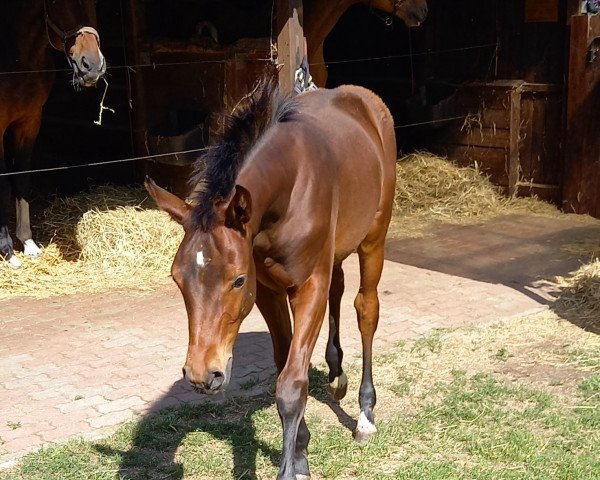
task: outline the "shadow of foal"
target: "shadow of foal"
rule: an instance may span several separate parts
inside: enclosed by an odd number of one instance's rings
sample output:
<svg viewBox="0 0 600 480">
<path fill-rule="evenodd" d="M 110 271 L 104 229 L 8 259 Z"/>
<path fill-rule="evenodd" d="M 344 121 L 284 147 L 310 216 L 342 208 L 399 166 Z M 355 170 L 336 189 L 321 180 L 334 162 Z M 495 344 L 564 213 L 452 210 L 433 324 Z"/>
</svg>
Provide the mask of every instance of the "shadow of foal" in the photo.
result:
<svg viewBox="0 0 600 480">
<path fill-rule="evenodd" d="M 187 381 L 181 379 L 174 383 L 170 390 L 153 405 L 151 412 L 141 418 L 135 426 L 131 435 L 131 446 L 126 450 L 118 450 L 102 445 L 96 445 L 95 449 L 103 455 L 120 457 L 118 473 L 120 478 L 128 480 L 139 480 L 151 478 L 165 478 L 180 480 L 184 478 L 184 465 L 177 459 L 177 452 L 189 434 L 200 432 L 208 433 L 212 439 L 224 441 L 230 445 L 233 453 L 233 466 L 230 478 L 257 480 L 257 457 L 260 451 L 277 468 L 282 454 L 258 438 L 253 418 L 255 412 L 267 410 L 275 403 L 273 393 L 275 379 L 273 375 L 257 395 L 234 397 L 224 402 L 216 402 L 198 397 L 202 404 L 182 404 L 178 406 L 167 406 L 172 397 L 187 388 Z M 356 423 L 328 393 L 329 380 L 326 373 L 311 367 L 309 373 L 310 385 L 309 394 L 318 401 L 328 406 L 336 415 L 340 423 L 350 431 L 355 429 Z"/>
</svg>

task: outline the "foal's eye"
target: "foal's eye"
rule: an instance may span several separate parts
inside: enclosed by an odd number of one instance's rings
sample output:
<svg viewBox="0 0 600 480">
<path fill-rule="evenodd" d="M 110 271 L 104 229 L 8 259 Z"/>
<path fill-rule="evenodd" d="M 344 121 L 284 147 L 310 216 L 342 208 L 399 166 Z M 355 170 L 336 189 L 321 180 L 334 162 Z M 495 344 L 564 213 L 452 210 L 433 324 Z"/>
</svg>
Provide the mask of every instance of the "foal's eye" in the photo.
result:
<svg viewBox="0 0 600 480">
<path fill-rule="evenodd" d="M 242 287 L 245 283 L 246 278 L 242 274 L 242 276 L 237 277 L 233 283 L 233 287 L 234 289 L 238 289 Z"/>
</svg>

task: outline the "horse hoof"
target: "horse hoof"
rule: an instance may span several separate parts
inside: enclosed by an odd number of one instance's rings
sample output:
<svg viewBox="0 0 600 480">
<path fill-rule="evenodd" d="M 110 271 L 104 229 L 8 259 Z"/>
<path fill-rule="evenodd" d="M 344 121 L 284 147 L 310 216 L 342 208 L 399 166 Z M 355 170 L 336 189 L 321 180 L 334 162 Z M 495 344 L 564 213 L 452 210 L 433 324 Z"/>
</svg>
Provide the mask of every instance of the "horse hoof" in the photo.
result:
<svg viewBox="0 0 600 480">
<path fill-rule="evenodd" d="M 23 243 L 24 247 L 24 255 L 28 257 L 33 258 L 40 256 L 42 252 L 40 248 L 37 245 L 32 239 L 28 239 Z"/>
<path fill-rule="evenodd" d="M 311 476 L 310 475 L 300 474 L 296 474 L 295 476 L 296 480 L 310 480 L 311 478 Z"/>
<path fill-rule="evenodd" d="M 12 255 L 7 261 L 9 267 L 13 269 L 19 269 L 22 265 L 22 263 L 20 259 L 14 255 Z"/>
<path fill-rule="evenodd" d="M 339 401 L 344 398 L 347 392 L 347 376 L 343 371 L 340 376 L 336 377 L 328 386 L 328 391 L 331 398 L 336 401 Z"/>
<path fill-rule="evenodd" d="M 369 421 L 364 412 L 361 412 L 359 418 L 356 429 L 354 433 L 354 438 L 357 443 L 362 444 L 367 443 L 370 438 L 377 432 L 375 425 Z"/>
</svg>

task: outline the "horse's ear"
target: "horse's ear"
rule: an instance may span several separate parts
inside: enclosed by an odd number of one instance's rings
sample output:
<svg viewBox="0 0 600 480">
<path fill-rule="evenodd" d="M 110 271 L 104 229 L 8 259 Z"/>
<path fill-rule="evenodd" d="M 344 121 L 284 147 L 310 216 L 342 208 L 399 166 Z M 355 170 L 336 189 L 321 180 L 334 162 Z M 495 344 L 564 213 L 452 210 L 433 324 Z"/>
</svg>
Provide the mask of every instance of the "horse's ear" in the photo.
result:
<svg viewBox="0 0 600 480">
<path fill-rule="evenodd" d="M 252 201 L 250 192 L 240 185 L 236 185 L 234 193 L 226 208 L 225 221 L 226 226 L 245 232 L 244 225 L 250 220 L 252 211 Z"/>
<path fill-rule="evenodd" d="M 160 187 L 150 178 L 147 176 L 143 184 L 150 195 L 155 201 L 160 209 L 166 212 L 176 221 L 182 225 L 184 220 L 190 211 L 191 207 L 175 195 Z"/>
</svg>

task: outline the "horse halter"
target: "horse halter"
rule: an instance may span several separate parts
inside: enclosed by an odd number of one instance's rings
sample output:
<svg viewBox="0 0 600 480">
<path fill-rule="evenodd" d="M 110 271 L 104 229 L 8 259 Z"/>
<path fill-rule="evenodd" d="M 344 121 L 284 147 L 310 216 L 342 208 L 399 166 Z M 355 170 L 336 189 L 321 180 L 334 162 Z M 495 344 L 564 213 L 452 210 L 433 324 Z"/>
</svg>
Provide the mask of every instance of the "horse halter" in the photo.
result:
<svg viewBox="0 0 600 480">
<path fill-rule="evenodd" d="M 391 27 L 394 17 L 395 17 L 398 10 L 406 1 L 407 0 L 395 0 L 392 2 L 392 7 L 393 7 L 391 15 L 385 17 L 385 18 L 378 15 L 375 15 L 380 17 L 385 24 L 386 26 Z M 369 0 L 369 8 L 373 14 L 372 1 L 373 0 Z"/>
<path fill-rule="evenodd" d="M 67 41 L 72 38 L 74 38 L 85 33 L 90 33 L 95 36 L 99 47 L 100 47 L 100 38 L 96 29 L 89 26 L 82 26 L 80 25 L 71 30 L 66 31 L 57 26 L 51 19 L 48 13 L 46 1 L 44 0 L 44 13 L 47 36 L 50 44 L 54 49 L 60 51 L 61 49 L 55 46 L 50 38 L 48 28 L 58 35 L 63 43 L 63 51 L 71 67 L 75 68 L 74 61 L 69 57 L 67 49 Z"/>
</svg>

